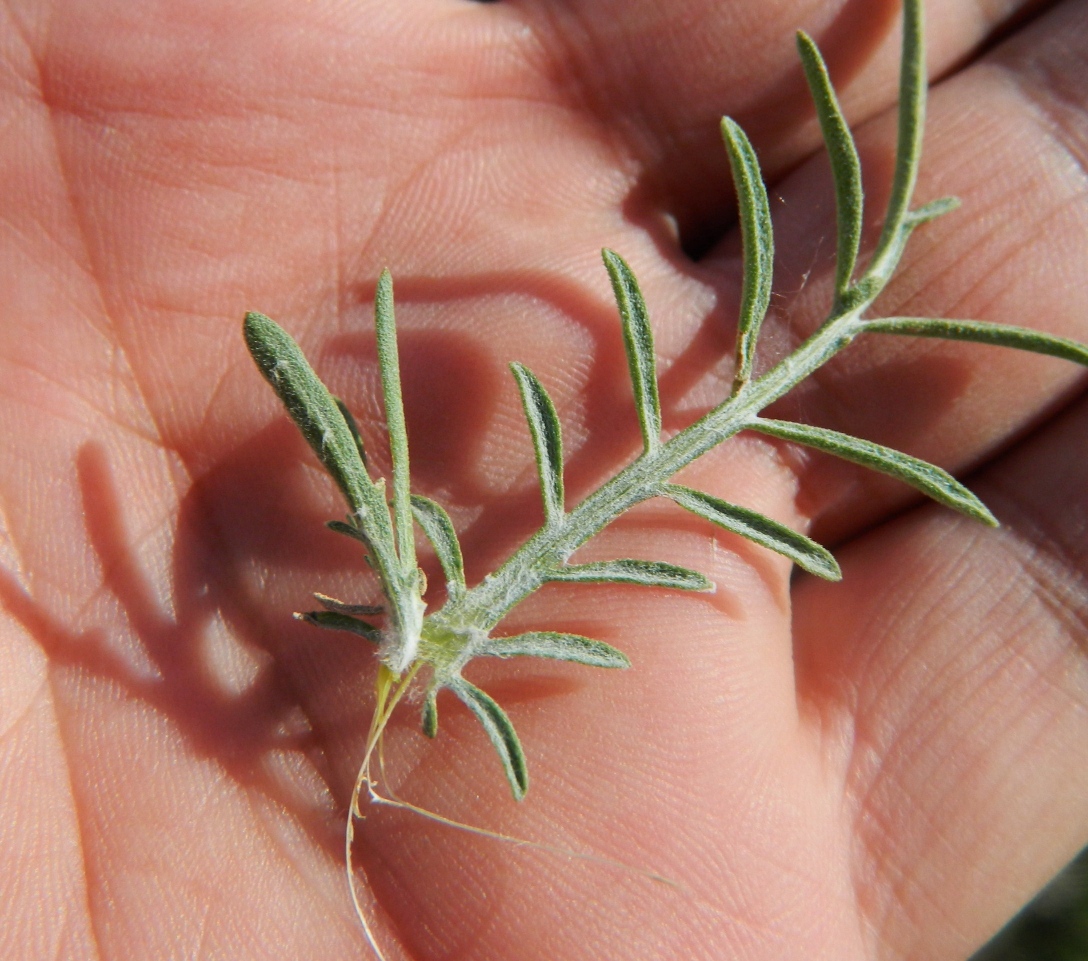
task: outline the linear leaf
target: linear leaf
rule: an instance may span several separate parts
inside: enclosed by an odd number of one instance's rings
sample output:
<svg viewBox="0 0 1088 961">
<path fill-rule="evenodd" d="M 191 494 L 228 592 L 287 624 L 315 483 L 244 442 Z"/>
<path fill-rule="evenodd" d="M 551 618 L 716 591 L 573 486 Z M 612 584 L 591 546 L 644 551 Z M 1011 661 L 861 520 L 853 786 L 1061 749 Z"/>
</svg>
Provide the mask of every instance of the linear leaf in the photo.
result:
<svg viewBox="0 0 1088 961">
<path fill-rule="evenodd" d="M 498 753 L 515 799 L 521 801 L 528 789 L 528 777 L 525 757 L 518 737 L 507 715 L 490 696 L 461 677 L 456 677 L 449 682 L 449 686 L 480 722 Z"/>
<path fill-rule="evenodd" d="M 348 615 L 377 615 L 383 613 L 384 608 L 379 605 L 352 604 L 344 602 L 320 593 L 315 592 L 313 596 L 322 606 L 325 610 Z"/>
<path fill-rule="evenodd" d="M 862 329 L 872 332 L 967 341 L 1005 347 L 1053 356 L 1088 366 L 1088 346 L 1066 338 L 1047 334 L 1028 328 L 977 321 L 927 318 L 897 317 L 868 321 Z"/>
<path fill-rule="evenodd" d="M 667 485 L 663 490 L 663 494 L 685 509 L 729 531 L 785 556 L 810 573 L 831 581 L 841 580 L 842 575 L 839 566 L 830 552 L 814 541 L 758 512 L 731 504 L 705 493 L 678 485 Z"/>
<path fill-rule="evenodd" d="M 379 643 L 381 639 L 380 631 L 372 625 L 346 614 L 326 610 L 322 611 L 299 613 L 295 615 L 296 619 L 302 620 L 313 625 L 327 629 L 346 631 L 359 635 L 374 643 Z"/>
<path fill-rule="evenodd" d="M 650 453 L 659 446 L 662 426 L 653 338 L 645 303 L 635 277 L 626 262 L 615 252 L 605 249 L 602 256 L 609 275 L 622 322 L 624 341 L 639 421 L 646 452 Z"/>
<path fill-rule="evenodd" d="M 918 0 L 903 0 L 903 32 L 898 107 L 898 138 L 895 167 L 885 222 L 873 260 L 876 266 L 894 251 L 899 232 L 910 217 L 909 209 L 916 183 L 922 144 L 927 90 L 922 1 Z"/>
<path fill-rule="evenodd" d="M 824 60 L 814 41 L 805 32 L 798 32 L 797 43 L 805 74 L 815 105 L 828 153 L 835 186 L 837 218 L 836 290 L 840 298 L 846 294 L 855 268 L 861 239 L 863 216 L 863 192 L 860 162 L 854 139 L 843 115 Z"/>
<path fill-rule="evenodd" d="M 610 561 L 572 565 L 548 572 L 547 579 L 552 581 L 569 582 L 614 582 L 697 591 L 714 591 L 714 585 L 703 575 L 695 571 L 667 563 L 632 559 L 622 559 Z"/>
<path fill-rule="evenodd" d="M 631 665 L 626 655 L 606 643 L 575 634 L 551 632 L 529 632 L 517 636 L 492 639 L 479 651 L 479 655 L 506 658 L 524 656 L 569 661 L 592 666 L 612 668 L 626 668 Z"/>
<path fill-rule="evenodd" d="M 361 460 L 364 466 L 367 466 L 367 457 L 364 444 L 358 429 L 357 423 L 353 415 L 350 410 L 342 399 L 334 396 L 334 400 L 344 419 L 354 440 Z"/>
<path fill-rule="evenodd" d="M 952 212 L 956 210 L 961 206 L 961 202 L 957 197 L 948 196 L 925 204 L 911 211 L 907 221 L 913 226 L 919 226 Z"/>
<path fill-rule="evenodd" d="M 945 471 L 934 465 L 890 448 L 835 431 L 794 423 L 757 418 L 748 425 L 749 429 L 808 446 L 893 476 L 912 486 L 939 502 L 991 526 L 998 526 L 997 520 L 977 497 Z"/>
<path fill-rule="evenodd" d="M 352 538 L 360 542 L 369 547 L 369 541 L 364 532 L 352 524 L 337 520 L 326 521 L 326 526 L 333 531 Z"/>
<path fill-rule="evenodd" d="M 453 524 L 446 511 L 436 502 L 420 495 L 412 495 L 411 502 L 415 517 L 434 549 L 445 576 L 450 597 L 454 597 L 463 593 L 466 587 L 464 573 L 462 553 Z"/>
<path fill-rule="evenodd" d="M 743 286 L 736 346 L 736 370 L 733 391 L 734 397 L 751 376 L 759 330 L 769 306 L 772 282 L 774 249 L 769 203 L 762 175 L 754 149 L 742 129 L 730 118 L 726 117 L 721 120 L 721 131 L 729 158 L 738 201 L 743 249 Z"/>
<path fill-rule="evenodd" d="M 560 426 L 553 403 L 540 381 L 525 366 L 514 362 L 511 367 L 519 388 L 534 447 L 546 519 L 549 524 L 558 523 L 562 518 L 564 509 L 563 454 Z"/>
<path fill-rule="evenodd" d="M 374 483 L 368 475 L 349 427 L 331 394 L 318 378 L 293 339 L 277 324 L 266 316 L 250 312 L 245 317 L 244 332 L 247 345 L 256 364 L 275 391 L 289 414 L 351 507 L 353 524 L 357 524 L 369 551 L 368 560 L 378 573 L 384 590 L 398 611 L 408 603 L 394 543 L 394 537 L 382 480 Z"/>
<path fill-rule="evenodd" d="M 353 510 L 372 506 L 372 483 L 367 474 L 351 431 L 334 399 L 312 369 L 294 340 L 276 322 L 261 314 L 250 312 L 245 317 L 244 336 L 251 355 L 320 461 L 335 481 Z"/>
<path fill-rule="evenodd" d="M 432 690 L 428 692 L 424 701 L 422 709 L 422 731 L 424 735 L 430 738 L 434 738 L 437 734 L 438 728 L 438 719 L 436 699 L 436 691 Z"/>
<path fill-rule="evenodd" d="M 384 270 L 379 278 L 375 298 L 375 317 L 377 346 L 392 465 L 393 506 L 395 519 L 397 550 L 402 572 L 414 572 L 416 566 L 411 506 L 408 443 L 403 407 L 394 311 L 392 278 L 389 270 Z"/>
</svg>

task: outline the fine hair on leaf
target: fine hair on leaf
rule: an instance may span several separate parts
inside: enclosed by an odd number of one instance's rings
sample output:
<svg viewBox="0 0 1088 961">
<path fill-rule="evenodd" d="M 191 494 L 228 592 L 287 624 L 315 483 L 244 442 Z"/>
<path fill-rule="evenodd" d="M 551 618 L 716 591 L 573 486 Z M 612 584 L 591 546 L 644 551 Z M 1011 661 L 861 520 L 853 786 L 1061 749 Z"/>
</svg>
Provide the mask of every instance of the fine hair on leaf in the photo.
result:
<svg viewBox="0 0 1088 961">
<path fill-rule="evenodd" d="M 370 641 L 377 643 L 380 638 L 380 632 L 376 627 L 356 617 L 336 611 L 324 610 L 297 614 L 297 618 L 315 626 L 333 630 L 345 631 L 359 635 Z"/>
<path fill-rule="evenodd" d="M 897 478 L 921 491 L 938 502 L 991 526 L 997 526 L 997 520 L 979 499 L 948 473 L 937 466 L 884 446 L 839 432 L 807 425 L 757 418 L 749 425 L 749 429 L 774 437 L 799 443 Z"/>
<path fill-rule="evenodd" d="M 507 715 L 491 697 L 461 677 L 450 681 L 451 689 L 476 717 L 483 727 L 500 757 L 508 782 L 516 799 L 523 798 L 528 789 L 528 774 L 524 754 L 518 737 Z"/>
<path fill-rule="evenodd" d="M 856 146 L 838 101 L 824 60 L 814 41 L 802 31 L 797 34 L 797 45 L 828 153 L 835 189 L 837 216 L 836 295 L 841 301 L 849 289 L 860 247 L 863 222 L 863 195 L 861 166 Z"/>
<path fill-rule="evenodd" d="M 535 453 L 546 520 L 550 525 L 561 521 L 564 511 L 563 453 L 560 425 L 553 402 L 540 381 L 523 365 L 514 362 L 511 367 L 521 394 L 524 410 L 528 423 Z"/>
<path fill-rule="evenodd" d="M 722 119 L 721 129 L 731 168 L 738 201 L 743 249 L 743 287 L 736 343 L 736 368 L 733 390 L 735 396 L 751 378 L 759 332 L 770 302 L 773 274 L 774 246 L 769 201 L 756 154 L 747 136 L 737 123 L 727 117 Z"/>
<path fill-rule="evenodd" d="M 411 498 L 411 504 L 415 519 L 425 534 L 434 549 L 445 576 L 448 590 L 451 596 L 458 596 L 466 590 L 463 560 L 460 545 L 452 522 L 444 508 L 435 501 L 414 493 Z"/>
<path fill-rule="evenodd" d="M 627 668 L 631 663 L 624 654 L 608 644 L 579 635 L 545 631 L 537 631 L 504 638 L 494 638 L 479 652 L 484 656 L 507 658 L 523 656 L 575 662 L 591 666 L 615 668 Z"/>
<path fill-rule="evenodd" d="M 601 254 L 610 278 L 620 317 L 637 412 L 646 452 L 651 453 L 659 446 L 662 423 L 657 381 L 653 338 L 645 303 L 637 282 L 631 270 L 618 254 L 607 249 Z"/>
<path fill-rule="evenodd" d="M 663 494 L 685 509 L 722 528 L 781 554 L 808 572 L 828 580 L 836 581 L 841 579 L 841 569 L 828 550 L 805 536 L 752 510 L 728 503 L 711 495 L 682 486 L 669 484 L 664 487 Z"/>
<path fill-rule="evenodd" d="M 549 573 L 549 580 L 570 582 L 615 583 L 698 591 L 711 591 L 714 586 L 704 575 L 672 564 L 632 559 L 619 560 L 564 566 Z"/>
</svg>

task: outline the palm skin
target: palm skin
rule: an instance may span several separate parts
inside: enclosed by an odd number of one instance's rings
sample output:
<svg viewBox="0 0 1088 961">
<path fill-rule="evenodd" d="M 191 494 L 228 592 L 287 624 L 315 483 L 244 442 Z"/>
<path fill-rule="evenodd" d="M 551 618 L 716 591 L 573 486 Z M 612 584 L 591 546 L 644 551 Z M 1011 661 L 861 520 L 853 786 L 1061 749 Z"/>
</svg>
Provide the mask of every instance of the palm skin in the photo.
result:
<svg viewBox="0 0 1088 961">
<path fill-rule="evenodd" d="M 893 133 L 896 4 L 605 0 L 477 5 L 459 1 L 100 2 L 0 7 L 3 337 L 0 382 L 0 732 L 0 956 L 17 958 L 356 958 L 367 952 L 342 879 L 341 830 L 371 708 L 372 651 L 290 620 L 313 590 L 361 601 L 376 599 L 357 551 L 320 525 L 343 509 L 244 353 L 238 322 L 248 308 L 279 318 L 357 415 L 383 471 L 369 298 L 381 266 L 394 269 L 415 487 L 447 504 L 462 531 L 470 582 L 491 570 L 540 520 L 529 444 L 505 363 L 522 360 L 550 387 L 567 434 L 569 498 L 579 498 L 630 458 L 639 445 L 617 324 L 596 249 L 618 249 L 639 274 L 655 324 L 667 428 L 682 427 L 727 390 L 740 261 L 716 117 L 729 112 L 753 134 L 772 187 L 779 251 L 775 304 L 760 351 L 766 365 L 820 321 L 833 278 L 830 189 L 791 41 L 800 26 L 821 42 L 858 130 L 876 227 Z M 387 780 L 404 797 L 463 821 L 653 869 L 681 886 L 461 834 L 398 812 L 371 810 L 356 844 L 391 958 L 962 959 L 1088 839 L 1085 478 L 1087 421 L 1078 372 L 1061 362 L 982 347 L 874 337 L 853 347 L 775 411 L 887 443 L 964 473 L 1005 525 L 990 532 L 852 468 L 742 435 L 689 468 L 684 481 L 770 513 L 837 547 L 844 583 L 795 579 L 780 559 L 651 503 L 618 522 L 583 550 L 585 557 L 647 556 L 698 568 L 719 585 L 709 598 L 602 587 L 546 589 L 518 609 L 507 626 L 578 630 L 622 647 L 634 665 L 620 675 L 536 663 L 472 666 L 470 676 L 506 706 L 528 750 L 532 791 L 516 806 L 476 722 L 443 698 L 439 739 L 425 742 L 409 709 L 392 725 Z M 1030 23 L 959 0 L 930 10 L 931 111 L 919 200 L 956 193 L 967 209 L 920 232 L 882 305 L 886 313 L 978 317 L 1088 339 L 1084 181 L 1088 10 L 1070 0 Z M 974 52 L 1002 30 L 1012 34 L 985 57 Z"/>
</svg>

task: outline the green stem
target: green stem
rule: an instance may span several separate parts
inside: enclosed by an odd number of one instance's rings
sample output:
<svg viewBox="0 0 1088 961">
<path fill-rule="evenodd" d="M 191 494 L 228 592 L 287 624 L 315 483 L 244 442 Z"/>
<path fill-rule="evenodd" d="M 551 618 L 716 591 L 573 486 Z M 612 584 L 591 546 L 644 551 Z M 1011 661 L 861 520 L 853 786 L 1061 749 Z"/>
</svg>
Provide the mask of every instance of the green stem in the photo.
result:
<svg viewBox="0 0 1088 961">
<path fill-rule="evenodd" d="M 806 378 L 848 344 L 863 327 L 859 317 L 868 303 L 831 318 L 797 350 L 749 386 L 739 396 L 730 398 L 652 453 L 645 453 L 567 514 L 561 525 L 541 530 L 504 563 L 496 572 L 431 617 L 454 629 L 491 630 L 514 606 L 545 583 L 582 544 L 635 504 L 656 496 L 670 477 L 711 449 L 745 428 L 760 412 Z"/>
</svg>

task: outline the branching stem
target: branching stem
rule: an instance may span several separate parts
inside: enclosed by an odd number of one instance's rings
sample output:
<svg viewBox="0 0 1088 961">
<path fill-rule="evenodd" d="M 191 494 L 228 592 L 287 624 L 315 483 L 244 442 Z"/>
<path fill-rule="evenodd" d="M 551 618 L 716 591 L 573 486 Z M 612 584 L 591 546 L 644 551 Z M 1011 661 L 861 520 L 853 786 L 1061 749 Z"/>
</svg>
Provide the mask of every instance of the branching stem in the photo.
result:
<svg viewBox="0 0 1088 961">
<path fill-rule="evenodd" d="M 852 341 L 865 328 L 860 316 L 877 294 L 859 305 L 830 317 L 796 352 L 674 437 L 652 453 L 645 453 L 569 512 L 560 525 L 542 529 L 503 564 L 497 571 L 433 616 L 454 629 L 472 627 L 489 631 L 518 603 L 541 586 L 580 546 L 631 507 L 658 495 L 667 480 L 709 450 L 749 426 L 762 410 L 791 390 Z"/>
</svg>

